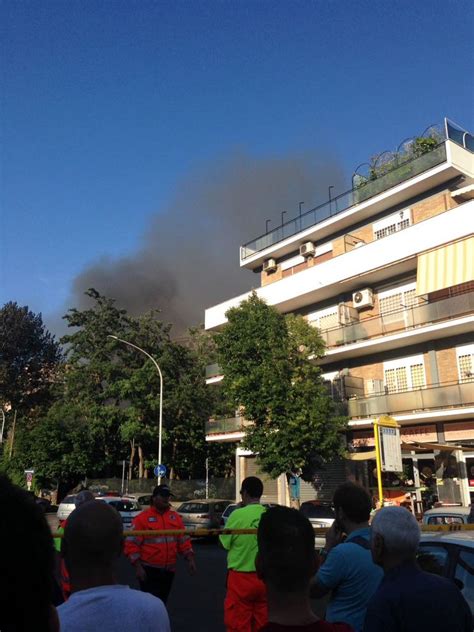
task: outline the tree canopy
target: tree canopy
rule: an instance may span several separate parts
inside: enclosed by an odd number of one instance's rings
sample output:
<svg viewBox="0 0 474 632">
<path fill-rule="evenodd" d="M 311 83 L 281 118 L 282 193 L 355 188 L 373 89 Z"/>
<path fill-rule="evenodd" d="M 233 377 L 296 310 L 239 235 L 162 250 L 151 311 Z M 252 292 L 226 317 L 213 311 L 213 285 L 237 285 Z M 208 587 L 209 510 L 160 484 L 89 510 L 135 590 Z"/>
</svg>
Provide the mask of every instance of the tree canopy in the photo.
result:
<svg viewBox="0 0 474 632">
<path fill-rule="evenodd" d="M 246 419 L 254 423 L 246 427 L 244 445 L 255 453 L 263 470 L 275 477 L 282 473 L 302 468 L 305 479 L 311 480 L 313 468 L 342 454 L 343 448 L 343 431 L 346 422 L 321 379 L 321 370 L 311 362 L 324 354 L 324 344 L 317 330 L 300 316 L 291 315 L 286 317 L 253 294 L 239 306 L 229 310 L 226 315 L 228 322 L 221 333 L 216 336 L 219 360 L 224 374 L 223 389 L 230 405 L 241 410 Z"/>
<path fill-rule="evenodd" d="M 20 413 L 25 414 L 47 403 L 51 398 L 51 393 L 56 371 L 61 359 L 60 345 L 44 326 L 41 314 L 35 314 L 25 306 L 21 307 L 15 302 L 8 302 L 0 310 L 0 405 L 10 407 Z"/>
</svg>

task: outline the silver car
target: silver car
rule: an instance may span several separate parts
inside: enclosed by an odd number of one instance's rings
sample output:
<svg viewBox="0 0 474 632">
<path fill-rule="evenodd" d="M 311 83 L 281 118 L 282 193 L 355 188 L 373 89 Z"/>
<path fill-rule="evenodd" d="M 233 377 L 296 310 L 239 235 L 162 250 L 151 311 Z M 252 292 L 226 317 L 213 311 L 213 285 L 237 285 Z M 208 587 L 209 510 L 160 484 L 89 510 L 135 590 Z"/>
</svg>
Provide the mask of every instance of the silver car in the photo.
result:
<svg viewBox="0 0 474 632">
<path fill-rule="evenodd" d="M 449 507 L 445 506 L 431 509 L 426 511 L 423 515 L 422 523 L 426 525 L 436 525 L 459 524 L 467 524 L 471 509 L 470 507 L 454 506 Z"/>
<path fill-rule="evenodd" d="M 302 502 L 300 510 L 310 521 L 313 527 L 318 528 L 330 528 L 334 522 L 335 516 L 334 511 L 330 503 L 314 500 Z M 324 535 L 315 534 L 315 549 L 323 549 L 326 541 Z"/>
<path fill-rule="evenodd" d="M 177 510 L 180 515 L 187 530 L 208 529 L 219 528 L 222 514 L 230 502 L 229 500 L 209 499 L 207 500 L 195 500 L 182 503 Z"/>
<path fill-rule="evenodd" d="M 111 497 L 100 497 L 95 500 L 99 502 L 104 502 L 115 508 L 121 516 L 124 530 L 129 530 L 132 525 L 132 520 L 142 511 L 137 503 L 137 502 L 129 498 L 123 497 L 109 496 Z"/>
</svg>

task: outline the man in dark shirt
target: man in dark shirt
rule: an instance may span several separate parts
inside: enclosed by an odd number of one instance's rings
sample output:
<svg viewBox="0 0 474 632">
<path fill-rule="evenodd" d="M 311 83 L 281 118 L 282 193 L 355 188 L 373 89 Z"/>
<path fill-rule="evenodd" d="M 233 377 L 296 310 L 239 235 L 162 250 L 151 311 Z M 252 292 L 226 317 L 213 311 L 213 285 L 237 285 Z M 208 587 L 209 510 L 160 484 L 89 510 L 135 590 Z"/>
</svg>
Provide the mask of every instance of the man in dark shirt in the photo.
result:
<svg viewBox="0 0 474 632">
<path fill-rule="evenodd" d="M 459 589 L 452 581 L 421 570 L 416 563 L 416 557 L 420 536 L 420 528 L 414 516 L 403 507 L 385 507 L 377 513 L 372 523 L 372 553 L 374 561 L 383 568 L 385 575 L 379 588 L 369 602 L 365 621 L 364 632 L 418 632 L 425 630 L 432 632 L 472 632 L 473 622 L 470 609 Z"/>
<path fill-rule="evenodd" d="M 268 622 L 259 632 L 354 632 L 352 627 L 344 623 L 330 623 L 322 620 L 312 612 L 309 594 L 310 580 L 319 566 L 314 546 L 315 542 L 314 532 L 311 523 L 301 512 L 285 507 L 274 507 L 269 509 L 262 515 L 258 529 L 258 551 L 256 559 L 257 574 L 266 585 L 268 605 Z"/>
</svg>

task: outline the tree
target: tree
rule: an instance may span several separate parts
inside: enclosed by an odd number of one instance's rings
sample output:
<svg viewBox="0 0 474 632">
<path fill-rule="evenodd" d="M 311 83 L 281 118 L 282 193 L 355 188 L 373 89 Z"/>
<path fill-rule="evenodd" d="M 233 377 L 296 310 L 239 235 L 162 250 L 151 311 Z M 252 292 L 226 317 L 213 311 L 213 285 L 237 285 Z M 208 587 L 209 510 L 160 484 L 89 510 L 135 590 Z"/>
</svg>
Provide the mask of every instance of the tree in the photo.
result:
<svg viewBox="0 0 474 632">
<path fill-rule="evenodd" d="M 170 338 L 171 325 L 161 322 L 158 311 L 154 310 L 140 317 L 132 317 L 116 307 L 115 302 L 92 289 L 85 293 L 93 300 L 91 308 L 84 310 L 70 310 L 66 318 L 75 331 L 61 340 L 68 346 L 65 398 L 76 410 L 81 410 L 88 420 L 94 446 L 100 446 L 97 459 L 105 473 L 113 474 L 119 460 L 129 457 L 131 476 L 135 471 L 140 478 L 148 478 L 157 460 L 160 385 L 159 376 L 153 363 L 138 351 L 107 337 L 113 334 L 145 350 L 157 360 L 163 374 L 163 462 L 170 467 L 172 477 L 186 478 L 203 474 L 207 452 L 204 430 L 205 422 L 212 410 L 212 399 L 206 386 L 201 362 L 193 349 L 174 343 Z"/>
<path fill-rule="evenodd" d="M 246 418 L 254 423 L 246 427 L 244 446 L 256 454 L 262 469 L 273 477 L 301 468 L 305 479 L 311 480 L 313 468 L 341 454 L 344 446 L 342 434 L 346 421 L 331 398 L 321 378 L 321 371 L 310 360 L 324 355 L 324 344 L 317 331 L 300 316 L 283 316 L 253 293 L 240 306 L 229 310 L 226 315 L 228 322 L 221 334 L 216 335 L 219 361 L 224 373 L 224 390 L 231 405 L 241 409 Z"/>
<path fill-rule="evenodd" d="M 9 404 L 12 409 L 23 415 L 28 414 L 51 401 L 56 372 L 61 359 L 61 354 L 59 344 L 44 326 L 41 314 L 35 314 L 26 307 L 21 307 L 15 302 L 8 302 L 0 310 L 0 405 Z"/>
</svg>

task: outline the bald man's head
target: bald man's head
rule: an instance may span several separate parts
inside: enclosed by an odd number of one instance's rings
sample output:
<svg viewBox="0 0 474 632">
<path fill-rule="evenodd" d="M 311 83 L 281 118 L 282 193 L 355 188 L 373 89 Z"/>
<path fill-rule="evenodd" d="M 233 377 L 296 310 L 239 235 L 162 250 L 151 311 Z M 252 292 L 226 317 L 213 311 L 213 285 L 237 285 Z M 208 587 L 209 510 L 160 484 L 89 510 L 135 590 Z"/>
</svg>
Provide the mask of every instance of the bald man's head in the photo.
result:
<svg viewBox="0 0 474 632">
<path fill-rule="evenodd" d="M 68 519 L 65 531 L 63 548 L 67 566 L 72 576 L 76 570 L 89 568 L 104 569 L 112 567 L 114 562 L 121 555 L 123 538 L 123 528 L 120 514 L 112 507 L 105 503 L 98 501 L 91 501 L 80 506 L 72 512 Z"/>
</svg>

